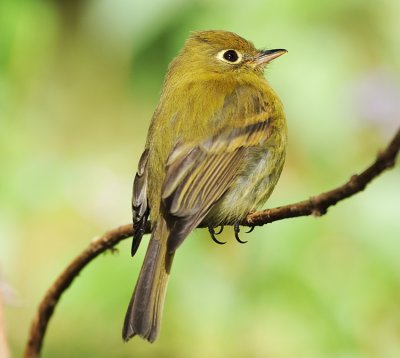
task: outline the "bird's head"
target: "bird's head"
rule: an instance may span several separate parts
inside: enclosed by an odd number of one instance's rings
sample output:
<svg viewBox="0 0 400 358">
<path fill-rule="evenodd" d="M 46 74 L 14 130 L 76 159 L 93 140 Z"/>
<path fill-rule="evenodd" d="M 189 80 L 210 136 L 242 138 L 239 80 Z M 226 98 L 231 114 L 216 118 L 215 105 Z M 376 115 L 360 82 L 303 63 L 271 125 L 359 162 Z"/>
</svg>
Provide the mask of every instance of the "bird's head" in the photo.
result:
<svg viewBox="0 0 400 358">
<path fill-rule="evenodd" d="M 265 65 L 274 59 L 288 52 L 284 49 L 262 50 L 256 49 L 252 43 L 231 32 L 211 30 L 213 31 L 200 31 L 192 33 L 176 60 L 176 65 L 184 67 L 193 77 L 196 73 L 211 74 L 220 74 L 230 76 L 240 76 L 244 74 L 256 74 L 262 76 Z"/>
</svg>

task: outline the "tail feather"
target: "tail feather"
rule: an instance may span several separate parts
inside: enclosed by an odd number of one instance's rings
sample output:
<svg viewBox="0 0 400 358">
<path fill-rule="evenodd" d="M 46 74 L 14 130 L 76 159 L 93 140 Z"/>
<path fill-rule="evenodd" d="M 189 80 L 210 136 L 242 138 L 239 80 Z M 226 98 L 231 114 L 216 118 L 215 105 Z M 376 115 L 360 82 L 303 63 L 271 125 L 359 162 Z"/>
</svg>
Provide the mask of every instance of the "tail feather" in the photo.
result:
<svg viewBox="0 0 400 358">
<path fill-rule="evenodd" d="M 123 329 L 123 338 L 126 342 L 135 335 L 139 335 L 150 342 L 154 342 L 158 335 L 164 303 L 166 289 L 170 270 L 174 254 L 167 252 L 167 240 L 169 232 L 165 219 L 161 219 L 155 223 L 142 268 L 126 314 Z"/>
</svg>

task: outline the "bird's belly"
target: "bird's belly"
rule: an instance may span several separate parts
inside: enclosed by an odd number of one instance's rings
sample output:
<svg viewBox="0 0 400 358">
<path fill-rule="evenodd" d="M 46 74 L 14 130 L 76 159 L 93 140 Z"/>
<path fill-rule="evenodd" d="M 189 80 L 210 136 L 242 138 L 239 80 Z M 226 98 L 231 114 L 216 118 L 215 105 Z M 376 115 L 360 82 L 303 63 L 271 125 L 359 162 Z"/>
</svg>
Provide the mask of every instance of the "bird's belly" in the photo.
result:
<svg viewBox="0 0 400 358">
<path fill-rule="evenodd" d="M 222 224 L 229 225 L 244 219 L 248 213 L 255 210 L 263 204 L 268 199 L 278 180 L 284 163 L 284 153 L 273 147 L 267 148 L 252 148 L 247 154 L 239 174 L 225 194 L 215 203 L 206 217 L 203 221 L 203 224 L 210 225 L 215 227 Z"/>
</svg>

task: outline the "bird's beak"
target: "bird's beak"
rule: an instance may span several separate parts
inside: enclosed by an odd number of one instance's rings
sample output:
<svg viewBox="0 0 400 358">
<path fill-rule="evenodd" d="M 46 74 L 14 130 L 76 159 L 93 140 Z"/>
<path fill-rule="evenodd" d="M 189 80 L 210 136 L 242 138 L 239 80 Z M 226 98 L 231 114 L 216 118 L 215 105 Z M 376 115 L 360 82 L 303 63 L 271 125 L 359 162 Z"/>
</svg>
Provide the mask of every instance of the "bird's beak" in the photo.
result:
<svg viewBox="0 0 400 358">
<path fill-rule="evenodd" d="M 256 60 L 253 62 L 257 65 L 267 64 L 268 63 L 278 57 L 288 52 L 287 50 L 283 49 L 274 49 L 270 50 L 266 50 L 260 51 L 260 55 L 254 59 Z"/>
</svg>

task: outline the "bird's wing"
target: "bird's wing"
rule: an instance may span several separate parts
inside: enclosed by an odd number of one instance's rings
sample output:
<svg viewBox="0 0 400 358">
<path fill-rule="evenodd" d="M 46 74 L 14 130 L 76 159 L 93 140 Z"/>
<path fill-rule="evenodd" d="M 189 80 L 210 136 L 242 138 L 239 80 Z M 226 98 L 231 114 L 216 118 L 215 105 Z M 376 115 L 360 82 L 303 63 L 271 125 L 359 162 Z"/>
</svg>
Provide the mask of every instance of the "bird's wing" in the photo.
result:
<svg viewBox="0 0 400 358">
<path fill-rule="evenodd" d="M 237 176 L 242 165 L 244 156 L 248 148 L 261 145 L 268 139 L 271 129 L 269 116 L 264 113 L 259 113 L 252 118 L 251 124 L 231 129 L 225 129 L 196 145 L 177 144 L 170 153 L 167 163 L 165 180 L 162 190 L 162 197 L 166 211 L 175 218 L 168 244 L 169 251 L 174 252 L 187 236 L 202 220 L 207 214 L 212 206 L 228 189 Z"/>
<path fill-rule="evenodd" d="M 133 235 L 133 239 L 131 251 L 132 257 L 136 252 L 138 248 L 145 230 L 149 214 L 149 209 L 147 199 L 148 166 L 148 149 L 144 149 L 146 150 L 143 152 L 139 161 L 138 168 L 133 184 L 132 206 L 133 226 L 134 231 Z"/>
</svg>

